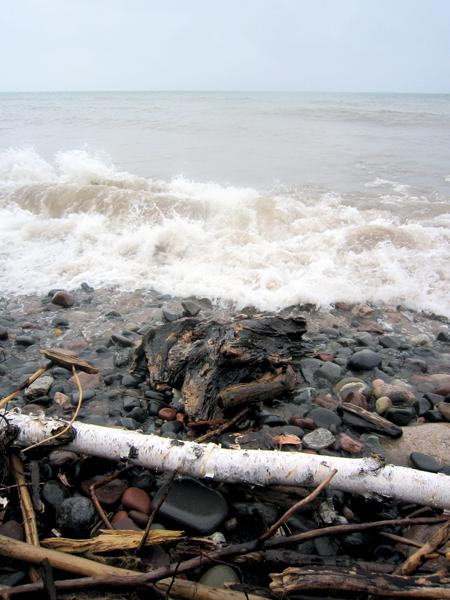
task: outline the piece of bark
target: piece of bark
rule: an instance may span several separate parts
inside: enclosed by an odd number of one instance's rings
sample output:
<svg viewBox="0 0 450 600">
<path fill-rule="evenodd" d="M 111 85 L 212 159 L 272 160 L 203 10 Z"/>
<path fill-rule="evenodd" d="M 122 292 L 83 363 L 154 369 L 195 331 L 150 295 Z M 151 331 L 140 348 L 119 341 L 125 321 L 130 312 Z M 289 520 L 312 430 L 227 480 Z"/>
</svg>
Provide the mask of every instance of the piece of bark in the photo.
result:
<svg viewBox="0 0 450 600">
<path fill-rule="evenodd" d="M 59 348 L 53 348 L 51 349 L 42 349 L 41 351 L 44 356 L 55 364 L 72 369 L 72 367 L 91 374 L 97 374 L 100 370 L 86 361 L 80 358 L 75 354 L 67 350 Z"/>
<path fill-rule="evenodd" d="M 396 575 L 375 573 L 359 568 L 348 570 L 340 568 L 306 567 L 290 567 L 281 573 L 271 574 L 272 582 L 269 587 L 275 593 L 286 596 L 305 591 L 327 591 L 332 590 L 339 592 L 363 593 L 392 598 L 426 598 L 440 600 L 450 599 L 450 578 L 437 576 L 405 577 Z"/>
<path fill-rule="evenodd" d="M 370 431 L 395 438 L 402 436 L 402 429 L 398 426 L 377 414 L 378 413 L 371 412 L 361 407 L 351 403 L 343 402 L 338 409 L 338 413 L 342 414 L 344 422 L 357 429 L 362 429 L 365 431 Z"/>
<path fill-rule="evenodd" d="M 225 449 L 213 444 L 203 445 L 125 430 L 77 422 L 71 426 L 76 438 L 66 447 L 79 453 L 116 460 L 129 459 L 132 463 L 148 468 L 220 481 L 248 483 L 254 485 L 303 485 L 314 487 L 321 483 L 336 468 L 337 472 L 331 483 L 330 488 L 358 494 L 392 498 L 406 502 L 450 510 L 450 478 L 443 474 L 436 474 L 409 468 L 386 465 L 377 457 L 358 459 L 309 454 L 298 452 L 292 453 L 258 450 L 237 450 Z M 18 428 L 17 444 L 26 445 L 44 438 L 61 422 L 55 420 L 9 412 L 5 415 L 10 423 Z M 6 426 L 0 420 L 0 429 Z"/>
<path fill-rule="evenodd" d="M 304 318 L 284 318 L 276 316 L 261 315 L 250 319 L 238 319 L 229 322 L 203 321 L 193 318 L 183 318 L 152 329 L 135 351 L 132 360 L 133 370 L 138 369 L 145 359 L 151 384 L 156 390 L 162 383 L 181 390 L 186 412 L 191 418 L 204 420 L 221 417 L 222 411 L 219 402 L 221 398 L 224 409 L 256 400 L 268 400 L 293 389 L 295 376 L 290 366 L 293 354 L 298 351 L 301 339 L 307 327 Z"/>
</svg>

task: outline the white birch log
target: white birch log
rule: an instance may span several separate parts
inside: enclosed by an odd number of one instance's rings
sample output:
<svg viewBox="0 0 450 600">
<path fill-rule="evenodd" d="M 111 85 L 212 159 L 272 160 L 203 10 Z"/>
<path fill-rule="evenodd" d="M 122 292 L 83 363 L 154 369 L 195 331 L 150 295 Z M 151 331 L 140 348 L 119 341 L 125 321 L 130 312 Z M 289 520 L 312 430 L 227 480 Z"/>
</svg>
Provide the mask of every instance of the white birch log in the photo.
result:
<svg viewBox="0 0 450 600">
<path fill-rule="evenodd" d="M 76 433 L 75 439 L 65 447 L 79 453 L 115 460 L 125 459 L 144 467 L 218 481 L 237 482 L 259 485 L 289 485 L 316 486 L 326 478 L 334 468 L 338 470 L 329 488 L 362 495 L 373 495 L 450 510 L 450 477 L 444 474 L 435 474 L 398 466 L 386 465 L 377 457 L 356 459 L 306 454 L 299 452 L 224 449 L 214 444 L 199 444 L 179 441 L 132 431 L 75 422 L 72 427 Z M 56 420 L 26 415 L 11 411 L 5 414 L 10 423 L 18 427 L 19 431 L 17 442 L 22 447 L 30 445 L 48 437 L 64 423 Z M 4 427 L 2 418 L 0 427 Z"/>
</svg>

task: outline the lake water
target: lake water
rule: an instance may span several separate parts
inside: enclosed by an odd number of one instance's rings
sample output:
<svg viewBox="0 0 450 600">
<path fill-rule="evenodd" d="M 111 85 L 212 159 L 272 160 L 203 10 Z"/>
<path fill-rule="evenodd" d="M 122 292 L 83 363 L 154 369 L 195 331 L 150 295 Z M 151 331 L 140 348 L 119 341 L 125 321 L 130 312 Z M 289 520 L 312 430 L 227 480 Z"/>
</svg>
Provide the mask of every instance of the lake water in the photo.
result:
<svg viewBox="0 0 450 600">
<path fill-rule="evenodd" d="M 339 300 L 399 304 L 450 316 L 450 95 L 389 95 L 375 94 L 98 92 L 80 93 L 0 94 L 0 293 L 41 293 L 58 286 L 76 287 L 84 280 L 95 286 L 116 286 L 120 289 L 153 288 L 170 294 L 205 296 L 274 310 L 299 302 L 311 302 L 325 307 Z"/>
</svg>

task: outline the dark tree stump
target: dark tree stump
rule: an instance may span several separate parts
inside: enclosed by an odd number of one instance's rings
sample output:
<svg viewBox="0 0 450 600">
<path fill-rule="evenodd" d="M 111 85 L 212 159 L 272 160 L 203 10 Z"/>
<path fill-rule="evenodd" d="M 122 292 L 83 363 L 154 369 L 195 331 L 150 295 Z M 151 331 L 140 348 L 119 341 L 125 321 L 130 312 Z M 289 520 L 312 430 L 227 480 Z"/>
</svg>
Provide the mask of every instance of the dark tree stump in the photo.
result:
<svg viewBox="0 0 450 600">
<path fill-rule="evenodd" d="M 167 323 L 148 332 L 134 353 L 132 370 L 138 368 L 142 361 L 146 361 L 150 382 L 155 389 L 168 385 L 182 391 L 186 413 L 194 419 L 209 419 L 219 417 L 223 412 L 250 402 L 269 400 L 294 389 L 297 383 L 297 378 L 290 364 L 292 360 L 292 351 L 297 350 L 306 329 L 305 319 L 301 317 L 284 318 L 277 316 L 260 315 L 250 318 L 239 318 L 229 322 L 203 321 L 193 318 L 184 318 Z"/>
</svg>

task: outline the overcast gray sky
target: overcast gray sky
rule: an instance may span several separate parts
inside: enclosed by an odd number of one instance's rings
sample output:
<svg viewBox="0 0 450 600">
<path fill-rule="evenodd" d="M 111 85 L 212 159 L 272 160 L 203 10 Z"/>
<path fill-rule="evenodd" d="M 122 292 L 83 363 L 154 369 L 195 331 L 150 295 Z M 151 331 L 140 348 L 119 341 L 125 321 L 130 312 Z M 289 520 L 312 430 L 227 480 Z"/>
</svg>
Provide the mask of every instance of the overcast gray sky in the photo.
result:
<svg viewBox="0 0 450 600">
<path fill-rule="evenodd" d="M 2 0 L 0 6 L 0 91 L 73 90 L 274 90 L 450 92 L 450 0 Z"/>
</svg>

